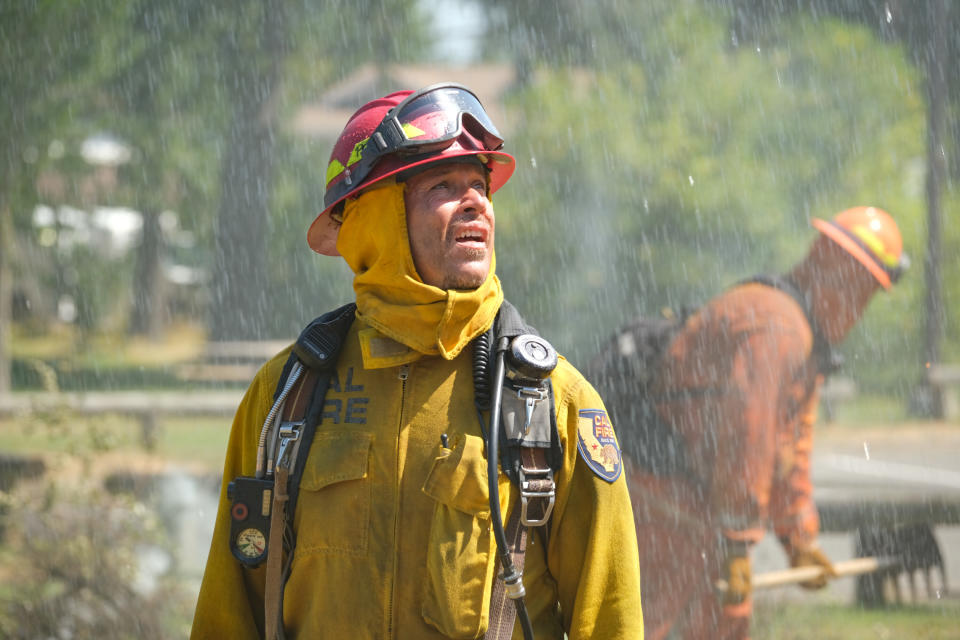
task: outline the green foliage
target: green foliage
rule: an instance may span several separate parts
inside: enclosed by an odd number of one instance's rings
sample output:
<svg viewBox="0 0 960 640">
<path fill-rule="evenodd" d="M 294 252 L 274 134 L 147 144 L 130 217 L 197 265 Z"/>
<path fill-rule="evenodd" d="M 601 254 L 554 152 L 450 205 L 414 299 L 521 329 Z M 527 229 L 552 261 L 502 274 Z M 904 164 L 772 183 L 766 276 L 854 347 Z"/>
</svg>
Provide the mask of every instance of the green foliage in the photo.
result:
<svg viewBox="0 0 960 640">
<path fill-rule="evenodd" d="M 130 504 L 128 499 L 110 496 L 102 491 L 64 490 L 51 484 L 39 492 L 19 491 L 6 501 L 4 517 L 5 542 L 0 562 L 6 575 L 15 577 L 16 590 L 0 589 L 0 635 L 9 639 L 48 637 L 156 639 L 182 635 L 190 605 L 180 585 L 168 580 L 149 586 L 137 584 L 138 569 L 144 550 L 163 541 L 164 535 L 156 518 L 141 505 Z"/>
<path fill-rule="evenodd" d="M 681 2 L 673 10 L 659 14 L 656 30 L 674 46 L 655 74 L 634 60 L 607 61 L 602 70 L 542 69 L 529 86 L 513 95 L 512 106 L 521 114 L 509 144 L 521 161 L 513 183 L 498 197 L 500 264 L 507 286 L 522 293 L 513 295 L 576 361 L 589 356 L 597 338 L 638 312 L 652 313 L 663 306 L 694 305 L 751 273 L 785 271 L 804 254 L 814 234 L 807 224 L 810 217 L 828 217 L 849 206 L 872 203 L 892 211 L 904 229 L 908 251 L 923 251 L 916 230 L 924 215 L 923 195 L 913 189 L 917 166 L 924 158 L 924 112 L 915 72 L 901 48 L 881 43 L 866 29 L 835 21 L 812 23 L 801 15 L 784 24 L 779 38 L 764 50 L 731 44 L 721 14 Z M 875 370 L 882 359 L 899 362 L 919 344 L 919 328 L 908 310 L 919 290 L 910 282 L 881 303 L 898 305 L 896 317 L 881 311 L 858 343 L 857 374 Z M 888 368 L 869 378 L 875 383 L 894 384 L 897 373 Z M 887 333 L 901 342 L 874 349 L 878 336 Z M 530 269 L 530 246 L 536 247 L 536 269 Z"/>
<path fill-rule="evenodd" d="M 269 263 L 271 281 L 277 283 L 270 298 L 271 306 L 276 312 L 266 319 L 268 331 L 277 336 L 295 337 L 308 321 L 353 299 L 352 274 L 343 260 L 319 255 L 310 250 L 306 242 L 306 230 L 322 207 L 324 188 L 324 177 L 330 146 L 312 141 L 295 141 L 278 152 L 277 184 L 274 192 Z"/>
<path fill-rule="evenodd" d="M 521 82 L 508 99 L 512 124 L 507 143 L 520 162 L 512 183 L 496 197 L 500 217 L 499 268 L 509 296 L 577 362 L 589 356 L 595 341 L 635 313 L 699 303 L 744 276 L 785 269 L 800 258 L 813 235 L 807 223 L 810 216 L 827 217 L 851 204 L 874 203 L 891 211 L 899 220 L 915 267 L 892 295 L 879 295 L 845 347 L 857 377 L 879 389 L 898 391 L 903 363 L 916 361 L 922 331 L 925 145 L 923 76 L 911 63 L 923 27 L 910 15 L 905 47 L 867 25 L 876 8 L 866 1 L 849 10 L 812 11 L 800 1 L 774 11 L 754 2 L 689 0 L 565 2 L 491 2 L 484 56 L 517 64 Z M 332 139 L 303 139 L 286 127 L 300 106 L 372 60 L 387 80 L 387 64 L 427 59 L 429 40 L 426 15 L 413 0 L 278 4 L 287 30 L 279 45 L 280 81 L 261 115 L 270 120 L 275 152 L 256 182 L 270 193 L 260 213 L 263 229 L 239 223 L 239 212 L 222 208 L 223 161 L 230 158 L 231 113 L 241 92 L 261 92 L 272 63 L 264 4 L 166 0 L 89 3 L 5 3 L 0 24 L 1 133 L 7 182 L 0 197 L 11 204 L 21 236 L 35 242 L 29 216 L 36 203 L 84 205 L 70 189 L 56 203 L 36 191 L 36 176 L 55 170 L 79 185 L 91 172 L 79 159 L 77 146 L 90 132 L 110 130 L 137 149 L 107 203 L 179 212 L 182 227 L 196 234 L 196 243 L 176 248 L 176 260 L 212 273 L 217 269 L 215 243 L 223 228 L 260 229 L 265 277 L 258 284 L 224 277 L 224 285 L 263 289 L 240 314 L 264 336 L 292 336 L 309 318 L 350 298 L 350 273 L 340 261 L 315 256 L 305 247 L 304 232 L 322 202 L 323 173 Z M 123 327 L 123 308 L 131 304 L 132 262 L 120 264 L 80 251 L 68 256 L 45 247 L 18 262 L 17 278 L 56 293 L 76 293 L 90 327 Z M 943 244 L 947 332 L 944 359 L 960 357 L 960 327 L 953 309 L 960 293 L 959 265 L 948 259 L 960 251 L 960 231 L 946 223 Z M 209 282 L 171 302 L 168 309 L 198 319 L 225 312 Z M 956 207 L 957 195 L 947 190 L 943 211 Z M 52 141 L 61 142 L 66 154 L 48 154 Z"/>
<path fill-rule="evenodd" d="M 871 640 L 887 638 L 910 638 L 914 640 L 951 640 L 958 637 L 955 622 L 960 611 L 957 600 L 946 599 L 910 606 L 892 607 L 880 610 L 862 610 L 843 604 L 813 604 L 801 602 L 791 602 L 789 606 L 757 604 L 750 636 L 758 638 L 776 638 L 780 640 Z"/>
</svg>

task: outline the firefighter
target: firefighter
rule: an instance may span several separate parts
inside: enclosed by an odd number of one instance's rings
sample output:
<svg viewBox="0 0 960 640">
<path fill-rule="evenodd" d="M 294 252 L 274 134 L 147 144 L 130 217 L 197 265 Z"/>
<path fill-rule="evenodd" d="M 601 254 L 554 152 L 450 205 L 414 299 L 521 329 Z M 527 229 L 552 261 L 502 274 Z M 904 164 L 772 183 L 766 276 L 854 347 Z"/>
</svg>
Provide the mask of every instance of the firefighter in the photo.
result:
<svg viewBox="0 0 960 640">
<path fill-rule="evenodd" d="M 646 638 L 748 638 L 752 606 L 750 549 L 771 526 L 793 566 L 822 566 L 821 576 L 802 585 L 812 589 L 823 587 L 834 572 L 830 561 L 818 546 L 819 517 L 811 496 L 810 459 L 819 388 L 837 362 L 832 347 L 842 341 L 859 319 L 877 289 L 889 289 L 907 264 L 898 227 L 889 214 L 875 207 L 856 207 L 837 214 L 832 220 L 813 219 L 812 224 L 819 232 L 805 258 L 783 277 L 758 277 L 729 289 L 689 316 L 669 343 L 651 385 L 651 410 L 640 431 L 620 429 L 626 451 L 638 450 L 628 438 L 648 437 L 647 448 L 661 452 L 659 460 L 640 462 L 628 453 L 627 464 L 639 540 Z M 718 578 L 727 582 L 726 592 L 716 590 Z"/>
<path fill-rule="evenodd" d="M 327 391 L 299 484 L 277 637 L 400 639 L 524 637 L 519 618 L 501 636 L 488 627 L 499 575 L 487 470 L 485 424 L 478 420 L 471 344 L 491 328 L 505 299 L 495 271 L 493 194 L 511 177 L 516 160 L 502 150 L 503 140 L 474 94 L 460 85 L 446 84 L 391 94 L 363 105 L 350 119 L 334 146 L 327 169 L 324 208 L 308 229 L 308 244 L 321 255 L 342 256 L 353 272 L 356 309 Z M 561 445 L 552 511 L 542 533 L 528 533 L 522 573 L 525 611 L 536 638 L 642 638 L 637 547 L 629 498 L 616 439 L 597 391 L 562 357 L 549 377 L 553 395 L 549 412 Z M 289 351 L 268 362 L 253 380 L 236 414 L 228 444 L 219 512 L 193 623 L 192 638 L 258 638 L 270 627 L 269 589 L 263 568 L 248 569 L 231 554 L 231 506 L 227 488 L 231 479 L 253 475 L 260 430 L 266 419 Z M 505 517 L 518 510 L 518 488 L 502 472 L 492 483 Z M 249 543 L 256 553 L 263 541 Z"/>
</svg>

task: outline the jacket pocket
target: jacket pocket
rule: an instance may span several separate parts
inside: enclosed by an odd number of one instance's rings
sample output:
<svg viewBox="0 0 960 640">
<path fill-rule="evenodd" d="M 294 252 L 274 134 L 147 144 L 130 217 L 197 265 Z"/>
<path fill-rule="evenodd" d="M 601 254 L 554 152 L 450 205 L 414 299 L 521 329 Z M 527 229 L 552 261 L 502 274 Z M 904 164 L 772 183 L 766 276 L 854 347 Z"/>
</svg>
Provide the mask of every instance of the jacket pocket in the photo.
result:
<svg viewBox="0 0 960 640">
<path fill-rule="evenodd" d="M 324 432 L 315 434 L 300 485 L 295 521 L 297 536 L 295 557 L 321 552 L 333 552 L 358 554 L 367 550 L 371 502 L 371 483 L 367 478 L 372 434 L 351 432 Z"/>
<path fill-rule="evenodd" d="M 427 560 L 422 613 L 425 620 L 449 638 L 477 638 L 486 632 L 495 558 L 489 512 L 486 460 L 483 455 L 483 440 L 478 436 L 463 435 L 451 450 L 446 450 L 436 459 L 423 487 L 424 493 L 436 500 L 427 545 Z"/>
</svg>

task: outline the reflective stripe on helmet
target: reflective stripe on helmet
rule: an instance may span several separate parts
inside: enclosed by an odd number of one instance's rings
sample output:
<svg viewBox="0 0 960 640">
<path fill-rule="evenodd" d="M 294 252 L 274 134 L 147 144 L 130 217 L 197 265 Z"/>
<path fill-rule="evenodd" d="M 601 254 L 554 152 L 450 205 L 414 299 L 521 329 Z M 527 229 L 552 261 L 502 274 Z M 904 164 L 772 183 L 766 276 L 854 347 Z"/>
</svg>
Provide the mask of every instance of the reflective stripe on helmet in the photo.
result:
<svg viewBox="0 0 960 640">
<path fill-rule="evenodd" d="M 856 225 L 849 229 L 849 232 L 858 238 L 872 253 L 877 260 L 887 267 L 894 268 L 899 264 L 899 257 L 894 255 L 887 251 L 882 240 L 868 227 L 863 225 Z"/>
<path fill-rule="evenodd" d="M 361 160 L 364 149 L 371 139 L 367 137 L 355 144 L 349 156 L 346 167 L 335 158 L 329 163 L 326 175 L 326 184 L 328 185 L 346 169 Z M 403 131 L 408 138 L 414 138 L 424 135 L 426 133 L 411 123 L 407 123 L 403 125 Z"/>
<path fill-rule="evenodd" d="M 343 172 L 345 168 L 338 160 L 334 159 L 329 163 L 326 175 L 326 184 L 329 185 L 329 183 Z"/>
</svg>

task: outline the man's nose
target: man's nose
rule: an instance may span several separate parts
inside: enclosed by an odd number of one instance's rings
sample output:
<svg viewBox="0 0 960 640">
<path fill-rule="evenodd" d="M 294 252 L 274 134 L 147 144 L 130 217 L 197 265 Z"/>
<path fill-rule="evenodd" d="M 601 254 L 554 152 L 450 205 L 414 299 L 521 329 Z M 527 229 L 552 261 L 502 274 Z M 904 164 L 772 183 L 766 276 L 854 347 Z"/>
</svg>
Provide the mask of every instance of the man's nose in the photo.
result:
<svg viewBox="0 0 960 640">
<path fill-rule="evenodd" d="M 486 196 L 486 191 L 476 186 L 472 185 L 467 187 L 461 196 L 461 207 L 465 210 L 481 209 L 485 206 L 487 201 Z"/>
</svg>

